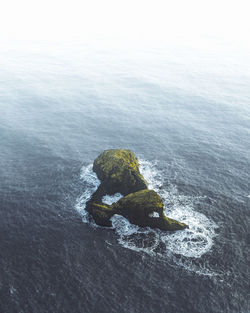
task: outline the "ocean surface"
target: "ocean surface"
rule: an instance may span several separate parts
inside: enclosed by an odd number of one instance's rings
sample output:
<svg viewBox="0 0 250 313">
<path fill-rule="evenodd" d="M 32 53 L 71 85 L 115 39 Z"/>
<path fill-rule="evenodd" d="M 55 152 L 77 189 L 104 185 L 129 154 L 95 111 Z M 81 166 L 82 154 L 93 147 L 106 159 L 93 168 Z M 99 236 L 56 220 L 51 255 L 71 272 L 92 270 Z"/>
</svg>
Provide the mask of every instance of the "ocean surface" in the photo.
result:
<svg viewBox="0 0 250 313">
<path fill-rule="evenodd" d="M 249 51 L 218 42 L 216 46 L 168 45 L 149 46 L 108 44 L 95 42 L 0 42 L 0 313 L 209 313 L 250 313 L 250 66 Z M 100 184 L 92 169 L 93 160 L 104 150 L 112 148 L 130 148 L 138 157 L 142 173 L 148 181 L 151 188 L 159 192 L 164 202 L 166 214 L 189 224 L 190 228 L 184 231 L 169 233 L 131 225 L 124 217 L 116 216 L 112 217 L 113 229 L 96 226 L 85 211 L 85 203 Z M 103 200 L 107 203 L 118 201 L 120 194 L 106 196 Z"/>
</svg>

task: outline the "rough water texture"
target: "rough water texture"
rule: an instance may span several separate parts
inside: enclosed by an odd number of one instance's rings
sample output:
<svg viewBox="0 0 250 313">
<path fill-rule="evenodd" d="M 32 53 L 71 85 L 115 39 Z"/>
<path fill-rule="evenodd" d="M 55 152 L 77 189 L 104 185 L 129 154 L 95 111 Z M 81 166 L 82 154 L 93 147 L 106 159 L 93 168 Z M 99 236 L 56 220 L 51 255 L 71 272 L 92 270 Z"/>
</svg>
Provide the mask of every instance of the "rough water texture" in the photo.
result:
<svg viewBox="0 0 250 313">
<path fill-rule="evenodd" d="M 18 41 L 14 43 L 0 44 L 0 302 L 0 313 L 70 313 L 74 312 L 99 313 L 166 313 L 250 313 L 249 292 L 250 238 L 249 234 L 250 218 L 250 171 L 250 92 L 249 51 L 235 45 L 232 50 L 226 43 L 205 47 L 160 45 L 153 48 L 141 47 L 137 43 L 122 46 L 79 43 L 38 42 L 30 43 Z M 103 150 L 121 147 L 132 150 L 139 158 L 141 172 L 149 184 L 149 188 L 158 192 L 163 200 L 167 216 L 183 221 L 189 225 L 189 229 L 172 234 L 135 226 L 120 216 L 113 216 L 113 229 L 96 226 L 86 212 L 84 206 L 100 183 L 89 165 Z M 118 201 L 120 194 L 102 197 L 107 204 Z"/>
</svg>

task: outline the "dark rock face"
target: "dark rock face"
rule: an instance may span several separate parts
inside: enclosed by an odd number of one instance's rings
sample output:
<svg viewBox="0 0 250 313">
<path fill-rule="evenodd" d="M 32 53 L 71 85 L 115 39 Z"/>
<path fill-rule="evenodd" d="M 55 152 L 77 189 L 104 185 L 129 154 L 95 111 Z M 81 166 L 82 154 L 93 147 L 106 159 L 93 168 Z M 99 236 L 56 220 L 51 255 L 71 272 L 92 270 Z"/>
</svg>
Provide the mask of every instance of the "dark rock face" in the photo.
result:
<svg viewBox="0 0 250 313">
<path fill-rule="evenodd" d="M 147 183 L 140 173 L 138 160 L 132 152 L 128 150 L 105 150 L 94 162 L 93 169 L 101 181 L 101 185 L 88 202 L 85 209 L 91 214 L 97 225 L 112 227 L 110 219 L 115 213 L 124 216 L 133 224 L 144 227 L 148 226 L 154 228 L 158 228 L 162 230 L 171 231 L 179 230 L 187 228 L 187 225 L 165 216 L 162 200 L 160 196 L 155 191 L 147 189 Z M 107 205 L 102 203 L 102 197 L 107 194 L 113 194 L 117 192 L 126 195 L 113 205 Z"/>
</svg>

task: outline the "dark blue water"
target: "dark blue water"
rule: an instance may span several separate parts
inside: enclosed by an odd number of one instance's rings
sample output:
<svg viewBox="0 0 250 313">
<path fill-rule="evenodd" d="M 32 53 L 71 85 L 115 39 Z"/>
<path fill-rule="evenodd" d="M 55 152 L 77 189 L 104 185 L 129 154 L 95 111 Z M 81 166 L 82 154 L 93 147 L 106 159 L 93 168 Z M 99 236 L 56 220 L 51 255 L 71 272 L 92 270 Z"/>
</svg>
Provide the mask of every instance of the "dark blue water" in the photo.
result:
<svg viewBox="0 0 250 313">
<path fill-rule="evenodd" d="M 0 59 L 0 312 L 7 313 L 83 312 L 96 313 L 139 313 L 143 312 L 192 313 L 246 313 L 250 312 L 250 247 L 250 69 L 250 59 L 247 51 L 242 51 L 219 45 L 211 49 L 171 46 L 150 48 L 88 44 L 36 43 L 17 42 L 1 44 Z M 98 183 L 89 165 L 106 148 L 129 148 L 139 156 L 142 169 L 151 186 L 162 194 L 168 215 L 185 220 L 191 225 L 190 230 L 169 234 L 137 228 L 118 217 L 114 221 L 114 229 L 99 228 L 87 221 L 83 205 Z"/>
</svg>

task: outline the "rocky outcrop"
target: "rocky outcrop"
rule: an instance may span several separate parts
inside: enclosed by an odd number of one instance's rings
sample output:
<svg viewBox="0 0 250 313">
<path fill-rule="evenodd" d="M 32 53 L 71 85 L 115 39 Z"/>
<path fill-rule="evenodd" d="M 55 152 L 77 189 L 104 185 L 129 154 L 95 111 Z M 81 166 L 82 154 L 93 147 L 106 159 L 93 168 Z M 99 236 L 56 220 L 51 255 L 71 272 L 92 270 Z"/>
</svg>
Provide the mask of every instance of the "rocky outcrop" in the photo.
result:
<svg viewBox="0 0 250 313">
<path fill-rule="evenodd" d="M 112 225 L 110 218 L 116 213 L 112 207 L 113 206 L 111 206 L 104 204 L 100 204 L 95 202 L 89 201 L 87 204 L 86 209 L 91 215 L 93 218 L 96 224 L 102 226 L 111 227 Z"/>
<path fill-rule="evenodd" d="M 177 221 L 166 217 L 164 213 L 164 208 L 163 203 L 161 198 L 155 191 L 146 189 L 128 195 L 122 198 L 116 203 L 112 206 L 112 210 L 117 213 L 125 217 L 133 224 L 144 227 L 148 226 L 152 228 L 158 228 L 162 230 L 170 231 L 179 230 L 187 228 L 187 225 L 183 223 Z"/>
<path fill-rule="evenodd" d="M 140 173 L 139 168 L 139 162 L 134 153 L 129 150 L 119 149 L 106 150 L 94 161 L 93 168 L 101 182 L 100 190 L 101 189 L 105 190 L 107 194 L 112 194 L 118 192 L 124 195 L 141 190 L 146 189 L 147 187 L 147 183 L 144 178 Z"/>
<path fill-rule="evenodd" d="M 172 231 L 184 229 L 189 227 L 185 224 L 165 216 L 163 203 L 161 198 L 155 191 L 147 189 L 147 183 L 140 173 L 138 160 L 132 152 L 128 150 L 118 149 L 120 150 L 105 150 L 94 162 L 93 168 L 101 182 L 100 186 L 86 205 L 86 209 L 92 216 L 96 224 L 109 227 L 112 226 L 110 219 L 115 213 L 123 216 L 128 219 L 131 223 L 143 227 L 159 228 L 160 230 Z M 102 204 L 102 197 L 107 194 L 113 194 L 118 192 L 125 196 L 117 202 L 111 205 Z"/>
</svg>

